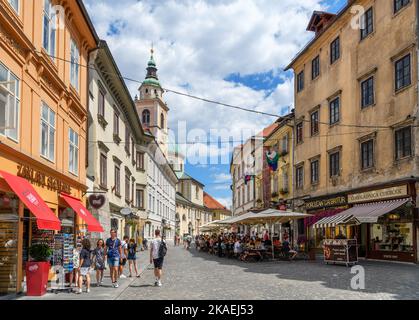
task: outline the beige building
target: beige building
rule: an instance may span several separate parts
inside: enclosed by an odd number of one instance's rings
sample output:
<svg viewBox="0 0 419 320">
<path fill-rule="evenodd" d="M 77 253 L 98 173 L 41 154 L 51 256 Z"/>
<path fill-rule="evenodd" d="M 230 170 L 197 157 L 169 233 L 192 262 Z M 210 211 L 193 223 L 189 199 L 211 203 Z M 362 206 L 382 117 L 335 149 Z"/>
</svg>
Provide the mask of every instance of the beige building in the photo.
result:
<svg viewBox="0 0 419 320">
<path fill-rule="evenodd" d="M 417 209 L 411 204 L 416 202 L 419 160 L 418 156 L 419 146 L 417 138 L 418 130 L 417 54 L 418 21 L 416 1 L 359 0 L 350 2 L 336 15 L 323 12 L 314 12 L 307 29 L 315 33 L 314 38 L 287 67 L 295 72 L 295 167 L 294 192 L 302 208 L 317 216 L 306 221 L 306 232 L 320 249 L 323 238 L 332 237 L 338 232 L 343 232 L 349 237 L 356 237 L 361 245 L 359 254 L 371 258 L 410 261 L 417 260 Z M 335 214 L 358 203 L 379 207 L 384 205 L 378 202 L 391 200 L 396 207 L 371 221 L 352 228 L 312 228 L 317 219 Z M 351 12 L 352 5 L 361 5 L 365 13 L 358 20 Z M 391 245 L 398 240 L 398 245 Z"/>
</svg>

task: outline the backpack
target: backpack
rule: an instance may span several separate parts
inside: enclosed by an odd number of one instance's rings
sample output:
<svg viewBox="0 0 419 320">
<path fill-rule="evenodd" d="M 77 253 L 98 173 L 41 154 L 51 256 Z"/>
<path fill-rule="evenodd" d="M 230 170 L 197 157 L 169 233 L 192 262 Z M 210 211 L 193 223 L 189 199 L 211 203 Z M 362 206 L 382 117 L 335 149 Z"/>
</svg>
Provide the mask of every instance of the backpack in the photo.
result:
<svg viewBox="0 0 419 320">
<path fill-rule="evenodd" d="M 162 240 L 159 247 L 159 258 L 162 258 L 166 256 L 168 248 L 167 250 L 167 247 L 166 242 Z"/>
</svg>

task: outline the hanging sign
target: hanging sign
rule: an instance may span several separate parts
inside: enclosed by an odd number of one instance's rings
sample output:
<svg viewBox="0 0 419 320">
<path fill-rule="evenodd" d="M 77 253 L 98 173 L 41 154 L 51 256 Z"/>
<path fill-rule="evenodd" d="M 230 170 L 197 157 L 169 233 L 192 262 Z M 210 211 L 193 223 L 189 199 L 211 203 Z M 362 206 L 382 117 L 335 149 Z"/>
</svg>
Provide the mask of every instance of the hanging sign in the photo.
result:
<svg viewBox="0 0 419 320">
<path fill-rule="evenodd" d="M 103 207 L 106 201 L 106 199 L 104 195 L 102 194 L 93 194 L 89 196 L 88 200 L 91 207 L 95 209 L 99 209 Z"/>
</svg>

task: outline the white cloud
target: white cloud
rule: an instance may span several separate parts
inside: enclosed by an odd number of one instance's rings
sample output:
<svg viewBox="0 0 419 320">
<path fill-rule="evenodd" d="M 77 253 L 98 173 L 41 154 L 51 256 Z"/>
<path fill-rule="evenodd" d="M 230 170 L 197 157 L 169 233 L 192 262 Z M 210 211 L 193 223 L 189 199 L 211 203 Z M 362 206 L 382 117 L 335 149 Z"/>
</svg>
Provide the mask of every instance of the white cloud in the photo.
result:
<svg viewBox="0 0 419 320">
<path fill-rule="evenodd" d="M 223 173 L 219 173 L 217 174 L 212 175 L 214 184 L 215 183 L 230 183 L 231 181 L 231 175 L 229 174 Z"/>
<path fill-rule="evenodd" d="M 232 200 L 231 197 L 216 197 L 216 200 L 222 204 L 224 206 L 229 209 L 230 209 L 232 204 Z"/>
<path fill-rule="evenodd" d="M 166 87 L 234 105 L 238 105 L 277 114 L 281 112 L 281 107 L 292 104 L 293 84 L 290 79 L 286 79 L 270 94 L 223 80 L 232 73 L 238 73 L 242 75 L 275 71 L 275 75 L 288 63 L 310 36 L 304 29 L 313 10 L 322 9 L 320 0 L 206 0 L 146 0 L 142 1 L 130 0 L 85 0 L 87 6 L 100 36 L 107 41 L 124 75 L 131 78 L 143 80 L 151 43 L 154 42 L 156 60 L 162 85 Z M 176 128 L 177 122 L 186 120 L 188 129 L 199 128 L 209 132 L 210 128 L 227 129 L 233 136 L 239 136 L 241 130 L 245 128 L 258 131 L 276 119 L 270 117 L 257 115 L 210 104 L 167 93 L 165 97 L 171 110 L 169 117 L 170 128 Z M 127 82 L 132 94 L 135 95 L 138 84 Z M 114 33 L 107 35 L 112 24 Z"/>
</svg>

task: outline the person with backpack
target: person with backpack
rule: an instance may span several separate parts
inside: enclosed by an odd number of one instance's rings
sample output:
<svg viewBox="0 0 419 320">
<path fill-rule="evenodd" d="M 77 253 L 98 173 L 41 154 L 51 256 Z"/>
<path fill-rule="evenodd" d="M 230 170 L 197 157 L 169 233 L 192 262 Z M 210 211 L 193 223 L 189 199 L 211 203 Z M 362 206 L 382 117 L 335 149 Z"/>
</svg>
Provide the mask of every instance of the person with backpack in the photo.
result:
<svg viewBox="0 0 419 320">
<path fill-rule="evenodd" d="M 117 230 L 112 229 L 110 233 L 112 238 L 107 239 L 105 245 L 105 257 L 107 257 L 107 262 L 109 266 L 110 270 L 110 275 L 112 282 L 113 288 L 118 288 L 119 286 L 117 281 L 118 277 L 119 266 L 122 261 L 122 250 L 121 241 L 117 237 Z"/>
<path fill-rule="evenodd" d="M 167 246 L 165 241 L 161 238 L 159 229 L 155 230 L 155 239 L 151 242 L 150 251 L 150 264 L 154 263 L 155 286 L 161 287 L 162 285 L 161 281 L 164 258 L 166 256 L 167 250 Z"/>
</svg>

